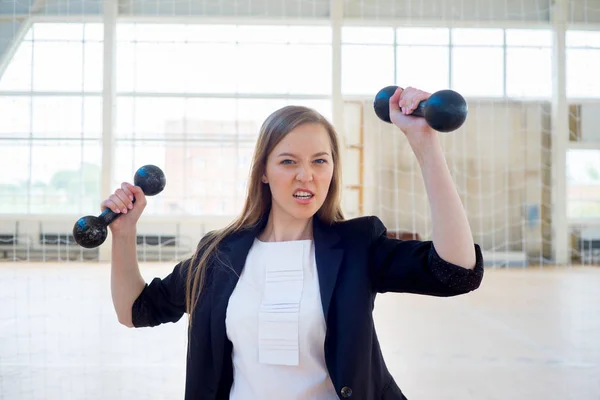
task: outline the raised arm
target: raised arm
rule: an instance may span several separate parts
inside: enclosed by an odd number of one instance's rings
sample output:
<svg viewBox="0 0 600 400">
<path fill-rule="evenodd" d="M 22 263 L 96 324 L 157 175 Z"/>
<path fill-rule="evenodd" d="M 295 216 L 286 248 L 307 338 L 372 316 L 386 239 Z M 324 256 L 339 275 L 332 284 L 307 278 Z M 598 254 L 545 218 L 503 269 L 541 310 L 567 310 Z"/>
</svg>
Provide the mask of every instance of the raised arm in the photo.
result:
<svg viewBox="0 0 600 400">
<path fill-rule="evenodd" d="M 372 219 L 371 269 L 374 290 L 380 292 L 406 292 L 439 296 L 451 296 L 466 293 L 479 287 L 483 277 L 483 259 L 480 247 L 474 243 L 467 217 L 459 196 L 447 166 L 440 142 L 439 134 L 428 126 L 424 118 L 409 116 L 420 102 L 428 98 L 429 94 L 413 88 L 403 90 L 399 88 L 390 99 L 390 118 L 405 134 L 421 168 L 430 205 L 433 232 L 431 241 L 404 241 L 388 238 L 383 223 L 377 218 Z"/>
<path fill-rule="evenodd" d="M 111 271 L 111 294 L 114 308 L 119 322 L 126 326 L 132 327 L 132 319 L 131 306 L 142 290 L 145 284 L 139 269 L 136 251 L 137 246 L 136 231 L 136 225 L 146 205 L 146 199 L 142 189 L 124 181 L 116 191 L 101 203 L 101 209 L 110 208 L 113 212 L 121 214 L 119 218 L 113 221 L 109 226 L 112 238 Z M 133 203 L 134 197 L 136 201 Z"/>
<path fill-rule="evenodd" d="M 119 322 L 128 327 L 154 326 L 166 322 L 174 322 L 180 319 L 185 311 L 184 277 L 182 272 L 186 263 L 179 263 L 170 274 L 163 279 L 155 278 L 150 284 L 146 283 L 140 272 L 137 260 L 137 234 L 136 225 L 146 205 L 146 198 L 141 188 L 125 182 L 119 188 L 102 203 L 102 209 L 109 208 L 114 212 L 123 214 L 109 225 L 112 237 L 111 272 L 111 292 L 113 304 Z"/>
<path fill-rule="evenodd" d="M 468 269 L 474 268 L 475 260 L 474 243 L 470 226 L 466 214 L 451 176 L 437 135 L 432 135 L 429 145 L 418 157 L 430 206 L 432 225 L 432 240 L 440 257 L 447 261 Z"/>
<path fill-rule="evenodd" d="M 114 308 L 119 322 L 124 325 L 129 327 L 133 327 L 132 320 L 132 306 L 135 300 L 143 290 L 145 282 L 140 272 L 137 260 L 136 249 L 136 234 L 134 230 L 131 234 L 113 235 L 112 242 L 111 273 L 111 294 Z"/>
<path fill-rule="evenodd" d="M 439 134 L 428 126 L 424 118 L 412 117 L 408 114 L 413 112 L 419 102 L 428 98 L 431 94 L 412 88 L 398 89 L 390 99 L 390 114 L 392 122 L 404 132 L 419 163 L 422 173 L 429 200 L 432 220 L 432 239 L 435 249 L 441 258 L 450 263 L 469 269 L 474 269 L 476 261 L 476 257 L 471 229 L 466 214 L 447 165 L 440 142 Z"/>
</svg>

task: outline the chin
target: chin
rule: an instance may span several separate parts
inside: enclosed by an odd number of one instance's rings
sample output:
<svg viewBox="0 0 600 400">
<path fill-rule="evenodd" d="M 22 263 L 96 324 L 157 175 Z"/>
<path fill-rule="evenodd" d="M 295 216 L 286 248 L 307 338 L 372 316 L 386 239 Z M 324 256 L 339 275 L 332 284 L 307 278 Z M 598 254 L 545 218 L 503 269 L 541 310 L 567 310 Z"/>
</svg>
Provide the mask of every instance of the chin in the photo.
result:
<svg viewBox="0 0 600 400">
<path fill-rule="evenodd" d="M 313 217 L 317 210 L 309 209 L 301 210 L 293 209 L 289 209 L 285 211 L 287 214 L 295 219 L 301 220 L 306 219 L 308 219 Z"/>
<path fill-rule="evenodd" d="M 301 204 L 295 200 L 289 201 L 278 201 L 274 197 L 273 201 L 273 205 L 277 211 L 278 214 L 285 215 L 294 219 L 298 220 L 302 220 L 311 219 L 318 211 L 322 207 L 322 203 L 318 201 L 320 199 L 314 199 L 308 203 Z"/>
<path fill-rule="evenodd" d="M 310 219 L 316 214 L 320 207 L 316 205 L 312 205 L 308 207 L 304 206 L 300 207 L 294 203 L 291 207 L 286 210 L 289 215 L 296 219 Z"/>
<path fill-rule="evenodd" d="M 300 213 L 298 213 L 294 216 L 298 219 L 310 219 L 316 214 L 317 210 L 312 210 L 311 211 L 307 211 Z"/>
</svg>

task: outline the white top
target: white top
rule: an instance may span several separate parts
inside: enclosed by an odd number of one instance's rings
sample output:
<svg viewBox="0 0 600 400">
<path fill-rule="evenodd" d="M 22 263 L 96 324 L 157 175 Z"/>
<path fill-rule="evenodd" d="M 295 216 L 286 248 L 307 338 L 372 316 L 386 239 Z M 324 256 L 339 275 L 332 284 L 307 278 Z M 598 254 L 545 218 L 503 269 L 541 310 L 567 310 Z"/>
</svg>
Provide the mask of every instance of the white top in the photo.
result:
<svg viewBox="0 0 600 400">
<path fill-rule="evenodd" d="M 256 238 L 247 257 L 241 276 L 229 300 L 226 317 L 226 328 L 228 337 L 234 345 L 232 357 L 234 371 L 233 384 L 230 394 L 230 400 L 299 399 L 324 400 L 338 399 L 326 368 L 324 356 L 324 343 L 326 327 L 322 308 L 313 241 L 309 240 L 278 242 L 262 242 Z"/>
</svg>

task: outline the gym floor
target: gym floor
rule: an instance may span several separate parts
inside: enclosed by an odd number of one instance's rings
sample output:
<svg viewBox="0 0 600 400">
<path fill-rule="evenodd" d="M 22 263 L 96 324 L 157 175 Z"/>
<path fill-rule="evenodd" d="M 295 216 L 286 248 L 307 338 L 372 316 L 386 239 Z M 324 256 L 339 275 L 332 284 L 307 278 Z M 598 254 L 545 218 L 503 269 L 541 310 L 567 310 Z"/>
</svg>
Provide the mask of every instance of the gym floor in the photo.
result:
<svg viewBox="0 0 600 400">
<path fill-rule="evenodd" d="M 600 396 L 600 267 L 534 268 L 527 269 L 488 269 L 482 287 L 474 293 L 454 298 L 443 298 L 388 294 L 379 296 L 375 311 L 378 333 L 389 368 L 408 398 L 412 400 L 497 399 L 526 400 L 557 399 L 598 400 Z M 117 324 L 110 297 L 109 264 L 49 263 L 42 264 L 7 263 L 0 266 L 0 399 L 82 400 L 87 399 L 177 399 L 183 396 L 185 365 L 185 319 L 155 328 L 129 329 Z M 171 270 L 173 264 L 141 264 L 141 270 L 148 281 L 155 276 L 163 276 Z"/>
</svg>

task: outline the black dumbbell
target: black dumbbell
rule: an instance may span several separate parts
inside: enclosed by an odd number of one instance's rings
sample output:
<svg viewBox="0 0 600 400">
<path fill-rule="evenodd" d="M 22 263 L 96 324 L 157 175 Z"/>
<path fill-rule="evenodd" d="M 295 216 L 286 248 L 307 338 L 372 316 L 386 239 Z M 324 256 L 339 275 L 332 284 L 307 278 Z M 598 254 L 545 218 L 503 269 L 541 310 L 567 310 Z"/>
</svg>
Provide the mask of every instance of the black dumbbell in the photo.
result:
<svg viewBox="0 0 600 400">
<path fill-rule="evenodd" d="M 412 112 L 411 116 L 424 117 L 429 125 L 435 130 L 441 132 L 450 132 L 456 130 L 463 124 L 466 119 L 468 111 L 468 106 L 463 96 L 456 92 L 448 89 L 435 92 L 426 100 L 420 102 L 416 109 Z M 377 116 L 382 120 L 386 122 L 391 123 L 389 112 L 389 100 L 399 86 L 387 86 L 380 90 L 376 95 L 374 101 L 374 109 Z"/>
<path fill-rule="evenodd" d="M 85 248 L 94 248 L 100 246 L 105 240 L 107 236 L 107 226 L 122 214 L 116 213 L 107 207 L 98 217 L 94 216 L 85 216 L 79 219 L 75 224 L 73 228 L 73 235 L 76 243 Z M 166 184 L 166 179 L 164 173 L 159 167 L 152 165 L 146 165 L 139 168 L 136 172 L 134 178 L 134 185 L 140 187 L 146 196 L 153 196 L 161 192 L 164 188 Z M 135 197 L 133 201 L 135 204 Z"/>
</svg>

